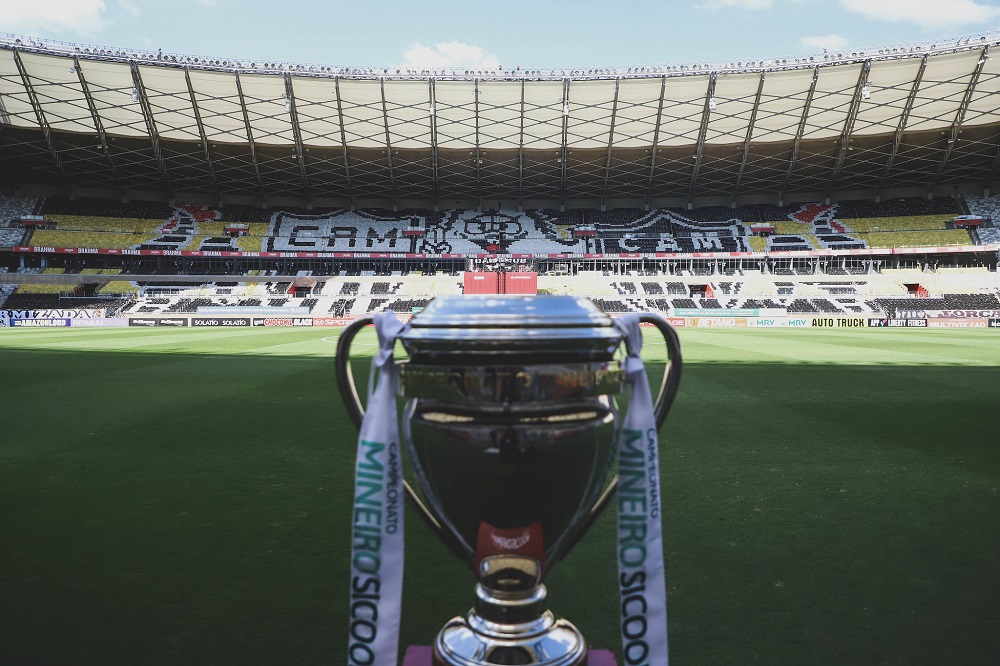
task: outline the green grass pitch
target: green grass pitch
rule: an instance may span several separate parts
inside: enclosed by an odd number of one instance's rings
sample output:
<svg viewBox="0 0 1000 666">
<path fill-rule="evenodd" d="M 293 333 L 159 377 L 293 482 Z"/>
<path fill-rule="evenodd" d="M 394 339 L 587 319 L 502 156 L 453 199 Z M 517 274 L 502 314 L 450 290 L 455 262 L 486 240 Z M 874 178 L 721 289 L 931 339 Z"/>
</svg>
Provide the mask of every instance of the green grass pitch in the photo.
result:
<svg viewBox="0 0 1000 666">
<path fill-rule="evenodd" d="M 0 330 L 0 665 L 343 664 L 347 629 L 348 547 L 355 433 L 336 396 L 332 358 L 338 329 L 175 330 Z M 661 435 L 671 656 L 675 664 L 1000 664 L 1000 330 L 680 330 L 686 363 L 681 391 Z M 552 610 L 576 623 L 593 646 L 618 649 L 613 515 L 607 514 L 548 579 Z M 442 623 L 471 606 L 474 577 L 408 513 L 402 644 L 428 644 Z M 654 369 L 662 349 L 650 336 L 645 355 Z M 371 353 L 372 334 L 361 335 L 356 352 Z"/>
</svg>

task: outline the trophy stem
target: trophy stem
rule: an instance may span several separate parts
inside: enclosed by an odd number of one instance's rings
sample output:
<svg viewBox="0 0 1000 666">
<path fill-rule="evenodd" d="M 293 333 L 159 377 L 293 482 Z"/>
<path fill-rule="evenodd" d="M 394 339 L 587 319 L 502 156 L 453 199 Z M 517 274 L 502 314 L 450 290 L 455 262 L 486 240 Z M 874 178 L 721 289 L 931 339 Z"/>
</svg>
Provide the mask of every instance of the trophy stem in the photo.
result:
<svg viewBox="0 0 1000 666">
<path fill-rule="evenodd" d="M 512 607 L 507 600 L 486 598 L 488 594 L 479 595 L 482 586 L 477 586 L 477 607 L 469 612 L 465 618 L 455 617 L 447 623 L 438 634 L 434 647 L 434 665 L 441 666 L 522 665 L 527 666 L 585 666 L 587 662 L 587 648 L 583 636 L 576 627 L 566 620 L 556 619 L 550 611 L 541 611 L 540 604 L 533 603 Z M 483 616 L 484 611 L 488 616 L 505 615 L 526 620 L 522 622 L 495 622 Z M 544 600 L 545 594 L 544 586 L 539 586 L 538 597 Z M 534 617 L 526 617 L 536 610 L 540 610 Z M 522 612 L 527 616 L 520 618 Z"/>
<path fill-rule="evenodd" d="M 529 666 L 584 666 L 587 662 L 587 646 L 581 634 L 569 621 L 555 619 L 552 613 L 543 607 L 548 592 L 541 582 L 541 571 L 537 561 L 529 558 L 504 555 L 485 558 L 480 567 L 480 582 L 476 587 L 476 605 L 465 618 L 457 617 L 448 622 L 438 635 L 434 648 L 434 662 L 436 666 L 519 665 Z"/>
</svg>

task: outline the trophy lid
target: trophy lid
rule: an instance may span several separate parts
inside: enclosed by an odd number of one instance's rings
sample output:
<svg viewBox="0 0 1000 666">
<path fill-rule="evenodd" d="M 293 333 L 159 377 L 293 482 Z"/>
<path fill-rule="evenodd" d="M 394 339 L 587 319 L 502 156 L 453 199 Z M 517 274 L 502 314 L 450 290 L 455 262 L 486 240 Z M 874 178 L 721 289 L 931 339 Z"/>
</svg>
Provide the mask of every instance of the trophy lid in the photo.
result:
<svg viewBox="0 0 1000 666">
<path fill-rule="evenodd" d="M 611 318 L 600 310 L 588 299 L 571 296 L 467 295 L 434 298 L 426 308 L 412 318 L 409 330 L 401 336 L 402 344 L 410 355 L 412 362 L 422 363 L 531 362 L 565 362 L 611 360 L 622 339 L 621 333 L 613 327 Z"/>
</svg>

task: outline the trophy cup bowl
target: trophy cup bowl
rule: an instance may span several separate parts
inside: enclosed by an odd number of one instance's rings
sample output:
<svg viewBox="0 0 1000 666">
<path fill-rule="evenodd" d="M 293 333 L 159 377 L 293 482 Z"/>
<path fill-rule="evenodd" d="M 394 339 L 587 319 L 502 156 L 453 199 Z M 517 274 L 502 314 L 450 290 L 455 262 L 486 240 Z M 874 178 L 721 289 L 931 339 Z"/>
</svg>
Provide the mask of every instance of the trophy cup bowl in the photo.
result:
<svg viewBox="0 0 1000 666">
<path fill-rule="evenodd" d="M 401 396 L 407 401 L 402 418 L 402 437 L 422 498 L 407 484 L 404 490 L 421 517 L 458 556 L 471 565 L 478 578 L 474 609 L 446 623 L 434 643 L 434 661 L 441 666 L 478 666 L 488 664 L 522 664 L 536 666 L 580 666 L 587 663 L 587 645 L 576 627 L 545 610 L 544 574 L 569 552 L 614 497 L 618 479 L 608 479 L 613 464 L 618 411 L 615 399 L 625 380 L 617 355 L 624 338 L 610 318 L 587 299 L 568 296 L 463 296 L 434 298 L 399 337 L 409 359 L 399 363 Z M 655 325 L 664 336 L 669 356 L 655 410 L 657 427 L 665 418 L 679 385 L 681 356 L 676 333 L 663 318 L 642 314 L 641 320 Z M 338 342 L 337 369 L 341 393 L 351 416 L 358 425 L 364 413 L 350 372 L 349 351 L 354 335 L 372 319 L 363 317 L 346 327 Z"/>
</svg>

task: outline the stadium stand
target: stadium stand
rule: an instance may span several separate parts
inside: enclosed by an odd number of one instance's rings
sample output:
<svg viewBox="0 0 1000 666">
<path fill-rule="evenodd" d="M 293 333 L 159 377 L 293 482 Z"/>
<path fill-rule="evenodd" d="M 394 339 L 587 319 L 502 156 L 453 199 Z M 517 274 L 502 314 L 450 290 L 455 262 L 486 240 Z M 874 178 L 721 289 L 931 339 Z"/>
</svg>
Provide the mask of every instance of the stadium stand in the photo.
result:
<svg viewBox="0 0 1000 666">
<path fill-rule="evenodd" d="M 179 250 L 202 249 L 359 252 L 461 254 L 502 258 L 505 253 L 572 256 L 630 252 L 743 251 L 790 249 L 914 248 L 985 244 L 999 231 L 991 221 L 1000 209 L 999 197 L 843 201 L 830 204 L 761 205 L 683 209 L 549 210 L 516 211 L 339 209 L 304 211 L 286 207 L 269 211 L 247 206 L 218 207 L 81 199 L 0 197 L 0 233 L 20 216 L 40 213 L 49 227 L 36 229 L 6 228 L 34 247 Z M 591 270 L 575 269 L 570 281 L 558 271 L 537 278 L 542 292 L 588 295 L 610 312 L 653 310 L 746 308 L 801 313 L 882 313 L 897 303 L 913 305 L 907 285 L 917 283 L 931 296 L 979 292 L 983 265 L 941 265 L 926 258 L 883 266 L 880 259 L 869 257 L 852 261 L 767 260 L 750 269 L 740 262 L 691 261 L 670 266 L 594 262 Z M 49 266 L 44 273 L 110 277 L 85 291 L 98 297 L 120 296 L 125 313 L 194 313 L 199 306 L 299 307 L 318 315 L 342 317 L 389 310 L 407 314 L 437 295 L 463 293 L 458 267 L 422 263 L 419 270 L 379 263 L 312 266 L 309 271 L 288 260 L 263 269 L 236 265 L 153 260 L 132 254 L 102 261 L 83 253 L 58 259 L 65 265 Z M 130 275 L 170 275 L 182 272 L 189 275 L 231 273 L 255 278 L 283 276 L 266 282 L 207 282 L 200 284 L 135 281 Z M 61 281 L 22 286 L 16 293 L 23 297 L 85 295 L 78 282 Z M 955 229 L 952 220 L 967 211 L 986 220 L 977 230 Z M 758 222 L 773 223 L 775 234 L 756 237 L 749 225 Z M 312 275 L 322 278 L 293 295 L 293 279 Z M 572 232 L 577 227 L 594 231 L 596 235 L 577 239 Z M 407 237 L 403 231 L 420 227 L 423 237 Z M 6 284 L 0 297 L 13 292 Z M 514 268 L 531 264 L 520 259 Z"/>
<path fill-rule="evenodd" d="M 977 196 L 966 196 L 965 200 L 970 214 L 984 218 L 984 225 L 974 232 L 978 235 L 979 244 L 1000 244 L 1000 196 L 987 197 Z"/>
<path fill-rule="evenodd" d="M 136 202 L 124 204 L 93 199 L 68 200 L 54 197 L 41 201 L 21 199 L 16 210 L 39 209 L 52 227 L 33 231 L 27 244 L 38 247 L 308 252 L 323 251 L 453 254 L 475 254 L 498 251 L 516 254 L 667 252 L 731 252 L 969 245 L 975 242 L 968 231 L 948 228 L 949 221 L 964 209 L 959 199 L 898 199 L 878 203 L 850 201 L 831 204 L 800 204 L 782 207 L 757 205 L 735 208 L 658 209 L 647 212 L 638 209 L 554 211 L 550 210 L 496 211 L 451 210 L 440 212 L 416 209 L 396 212 L 381 209 L 312 211 L 308 213 L 287 208 L 269 212 L 244 206 L 210 207 L 192 204 L 169 207 L 163 204 Z M 765 237 L 755 236 L 749 226 L 759 221 L 774 222 L 776 233 Z M 576 226 L 595 230 L 596 237 L 576 239 L 571 232 Z M 696 276 L 711 274 L 707 267 L 695 266 L 688 271 Z M 404 232 L 417 227 L 425 231 L 422 237 L 407 237 Z M 234 224 L 241 224 L 239 234 L 226 232 Z M 996 204 L 976 202 L 981 208 Z"/>
<path fill-rule="evenodd" d="M 25 216 L 34 214 L 39 204 L 39 199 L 34 197 L 28 197 L 8 196 L 0 195 L 0 228 L 8 226 L 13 222 Z"/>
</svg>

